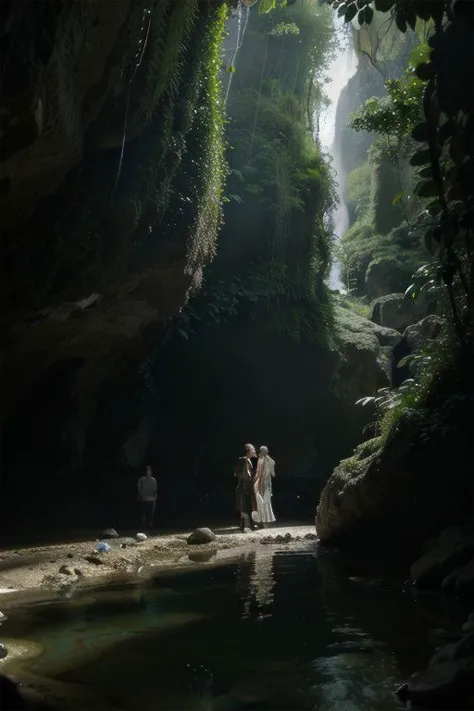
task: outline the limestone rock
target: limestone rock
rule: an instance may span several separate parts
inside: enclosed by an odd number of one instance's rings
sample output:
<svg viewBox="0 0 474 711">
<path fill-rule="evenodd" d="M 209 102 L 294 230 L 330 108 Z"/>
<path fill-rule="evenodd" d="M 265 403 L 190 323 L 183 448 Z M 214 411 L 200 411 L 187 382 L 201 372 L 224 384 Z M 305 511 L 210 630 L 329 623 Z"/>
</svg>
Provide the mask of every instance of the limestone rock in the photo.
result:
<svg viewBox="0 0 474 711">
<path fill-rule="evenodd" d="M 410 325 L 418 321 L 419 317 L 416 306 L 414 301 L 401 294 L 389 294 L 375 299 L 372 305 L 371 320 L 375 323 L 381 326 L 390 328 L 402 332 Z"/>
<path fill-rule="evenodd" d="M 440 539 L 439 545 L 428 553 L 422 556 L 412 564 L 410 572 L 418 587 L 431 588 L 435 588 L 441 585 L 448 575 L 457 568 L 464 565 L 471 560 L 474 555 L 474 536 L 463 535 L 462 533 L 457 537 Z"/>
<path fill-rule="evenodd" d="M 187 541 L 188 545 L 205 544 L 214 541 L 216 537 L 213 531 L 208 528 L 204 527 L 202 528 L 197 528 L 188 536 Z"/>
<path fill-rule="evenodd" d="M 418 352 L 429 341 L 437 337 L 442 329 L 443 319 L 433 314 L 432 314 L 409 326 L 405 330 L 403 334 L 403 338 L 411 352 Z"/>
<path fill-rule="evenodd" d="M 446 576 L 443 581 L 441 586 L 444 591 L 453 593 L 460 596 L 472 599 L 474 598 L 474 559 L 466 564 L 455 569 Z"/>
<path fill-rule="evenodd" d="M 111 528 L 106 528 L 108 529 L 105 529 L 100 537 L 101 539 L 105 540 L 110 539 L 114 539 L 119 537 L 119 535 L 115 529 Z"/>
<path fill-rule="evenodd" d="M 386 355 L 381 349 L 381 341 L 387 342 L 390 337 L 387 331 L 380 329 L 367 319 L 346 308 L 336 307 L 336 324 L 337 334 L 340 344 L 341 358 L 334 375 L 337 391 L 341 397 L 354 401 L 364 396 L 375 394 L 379 388 L 389 385 L 389 380 L 386 370 Z"/>
<path fill-rule="evenodd" d="M 394 263 L 392 259 L 388 258 L 379 258 L 370 262 L 367 268 L 365 279 L 365 291 L 370 298 L 382 297 L 390 293 L 394 287 L 393 281 Z"/>
<path fill-rule="evenodd" d="M 471 709 L 474 702 L 474 660 L 470 658 L 437 664 L 420 673 L 414 675 L 409 682 L 398 690 L 397 694 L 403 702 L 410 701 L 417 705 L 433 710 L 438 709 Z"/>
<path fill-rule="evenodd" d="M 445 645 L 437 651 L 430 661 L 430 666 L 434 666 L 440 663 L 468 658 L 474 656 L 474 633 L 471 632 L 467 634 L 459 640 Z"/>
</svg>

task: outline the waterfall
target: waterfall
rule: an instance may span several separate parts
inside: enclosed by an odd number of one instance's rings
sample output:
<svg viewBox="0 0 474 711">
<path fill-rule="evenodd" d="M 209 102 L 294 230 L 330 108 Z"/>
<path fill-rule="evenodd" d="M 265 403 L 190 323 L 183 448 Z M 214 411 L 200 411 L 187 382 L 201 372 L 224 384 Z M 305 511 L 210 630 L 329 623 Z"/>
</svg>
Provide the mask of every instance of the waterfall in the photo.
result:
<svg viewBox="0 0 474 711">
<path fill-rule="evenodd" d="M 227 24 L 228 34 L 224 41 L 223 52 L 224 63 L 230 65 L 235 68 L 237 57 L 243 42 L 249 18 L 250 10 L 248 6 L 243 9 L 240 1 L 237 7 L 233 12 Z M 228 99 L 232 83 L 233 76 L 233 72 L 229 72 L 227 80 L 227 87 L 225 88 L 224 99 L 225 104 L 227 104 Z"/>
<path fill-rule="evenodd" d="M 357 69 L 357 57 L 354 49 L 351 35 L 347 32 L 345 23 L 343 18 L 334 18 L 334 28 L 339 47 L 328 67 L 327 75 L 330 80 L 326 87 L 325 92 L 331 103 L 327 109 L 321 113 L 319 124 L 320 128 L 318 137 L 321 147 L 332 159 L 332 166 L 336 174 L 337 192 L 339 203 L 331 216 L 332 228 L 336 243 L 338 242 L 348 228 L 349 222 L 349 214 L 344 195 L 345 176 L 342 167 L 342 157 L 340 153 L 340 143 L 336 135 L 336 119 L 338 102 L 342 91 Z M 345 291 L 341 279 L 341 264 L 335 260 L 332 265 L 329 280 L 329 289 Z"/>
</svg>

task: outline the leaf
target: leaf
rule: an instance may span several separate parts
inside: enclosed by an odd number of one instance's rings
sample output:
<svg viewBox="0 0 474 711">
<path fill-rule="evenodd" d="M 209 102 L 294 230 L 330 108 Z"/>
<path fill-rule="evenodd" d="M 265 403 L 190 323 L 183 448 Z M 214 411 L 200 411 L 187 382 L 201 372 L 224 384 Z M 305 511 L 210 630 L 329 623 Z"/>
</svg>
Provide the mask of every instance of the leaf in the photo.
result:
<svg viewBox="0 0 474 711">
<path fill-rule="evenodd" d="M 430 7 L 433 3 L 426 0 L 416 0 L 413 5 L 413 8 L 416 14 L 423 20 L 428 21 L 431 17 L 431 7 Z"/>
<path fill-rule="evenodd" d="M 424 166 L 430 163 L 430 153 L 429 149 L 416 152 L 410 159 L 410 165 L 415 166 Z"/>
<path fill-rule="evenodd" d="M 429 127 L 427 122 L 421 122 L 414 127 L 411 134 L 413 139 L 417 142 L 427 142 L 429 139 Z"/>
<path fill-rule="evenodd" d="M 395 20 L 397 27 L 400 31 L 400 32 L 405 33 L 407 29 L 407 23 L 405 18 L 405 14 L 402 10 L 398 10 L 395 16 Z"/>
<path fill-rule="evenodd" d="M 190 339 L 189 338 L 188 334 L 183 330 L 182 329 L 178 329 L 178 333 L 186 340 Z"/>
<path fill-rule="evenodd" d="M 349 5 L 346 11 L 345 16 L 345 22 L 351 22 L 354 18 L 358 11 L 355 2 L 354 2 L 350 5 Z"/>
<path fill-rule="evenodd" d="M 425 208 L 427 212 L 431 215 L 438 215 L 441 211 L 441 206 L 438 199 L 431 201 Z"/>
<path fill-rule="evenodd" d="M 273 9 L 275 8 L 276 2 L 275 0 L 260 0 L 259 5 L 259 9 L 258 7 L 259 14 L 265 14 L 269 12 Z"/>
<path fill-rule="evenodd" d="M 437 228 L 433 227 L 428 229 L 424 236 L 424 243 L 425 247 L 430 254 L 435 255 L 439 254 L 439 242 L 437 238 Z"/>
<path fill-rule="evenodd" d="M 409 354 L 401 359 L 397 364 L 397 368 L 402 368 L 404 367 L 414 360 L 415 356 L 415 354 Z"/>
<path fill-rule="evenodd" d="M 405 290 L 404 295 L 405 296 L 413 295 L 412 296 L 413 298 L 414 294 L 415 293 L 413 293 L 416 285 L 413 283 Z"/>
<path fill-rule="evenodd" d="M 423 62 L 417 66 L 415 72 L 416 76 L 423 81 L 429 81 L 432 77 L 434 73 L 434 69 L 432 63 Z"/>
<path fill-rule="evenodd" d="M 405 9 L 405 17 L 406 21 L 412 30 L 415 31 L 417 17 L 412 7 L 408 6 Z"/>
<path fill-rule="evenodd" d="M 426 198 L 438 196 L 438 189 L 436 183 L 432 179 L 420 181 L 415 185 L 414 192 L 418 197 L 422 197 Z"/>
<path fill-rule="evenodd" d="M 375 0 L 375 9 L 380 12 L 387 12 L 392 9 L 392 8 L 395 4 L 395 0 Z"/>
<path fill-rule="evenodd" d="M 417 173 L 418 178 L 427 179 L 432 179 L 433 177 L 433 173 L 432 166 L 428 165 Z"/>
<path fill-rule="evenodd" d="M 370 396 L 371 397 L 365 397 L 358 400 L 354 403 L 357 405 L 359 404 L 363 406 L 367 405 L 368 403 L 374 401 L 374 397 Z"/>
<path fill-rule="evenodd" d="M 395 206 L 400 202 L 403 197 L 405 193 L 406 192 L 402 190 L 394 197 L 392 201 L 392 205 Z"/>
<path fill-rule="evenodd" d="M 368 5 L 365 9 L 364 18 L 366 24 L 370 24 L 372 21 L 374 14 L 374 13 L 373 9 L 369 6 Z"/>
</svg>

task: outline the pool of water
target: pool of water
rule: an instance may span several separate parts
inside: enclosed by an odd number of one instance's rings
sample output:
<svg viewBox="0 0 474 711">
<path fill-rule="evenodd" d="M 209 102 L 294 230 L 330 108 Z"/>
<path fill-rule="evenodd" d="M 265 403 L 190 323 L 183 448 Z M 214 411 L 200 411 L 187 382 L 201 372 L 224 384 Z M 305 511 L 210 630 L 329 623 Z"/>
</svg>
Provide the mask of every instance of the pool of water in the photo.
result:
<svg viewBox="0 0 474 711">
<path fill-rule="evenodd" d="M 246 709 L 341 711 L 394 711 L 402 707 L 392 692 L 403 678 L 425 665 L 430 654 L 429 633 L 434 624 L 432 616 L 420 613 L 419 605 L 401 592 L 400 585 L 355 584 L 333 556 L 316 554 L 314 549 L 272 552 L 267 546 L 259 546 L 257 551 L 248 552 L 218 567 L 203 566 L 191 572 L 169 572 L 142 583 L 77 591 L 71 598 L 36 603 L 6 611 L 9 616 L 1 631 L 5 638 L 29 640 L 43 651 L 35 658 L 22 663 L 25 670 L 44 680 L 49 679 L 70 690 L 71 697 L 81 689 L 113 709 L 149 711 L 234 711 Z"/>
</svg>

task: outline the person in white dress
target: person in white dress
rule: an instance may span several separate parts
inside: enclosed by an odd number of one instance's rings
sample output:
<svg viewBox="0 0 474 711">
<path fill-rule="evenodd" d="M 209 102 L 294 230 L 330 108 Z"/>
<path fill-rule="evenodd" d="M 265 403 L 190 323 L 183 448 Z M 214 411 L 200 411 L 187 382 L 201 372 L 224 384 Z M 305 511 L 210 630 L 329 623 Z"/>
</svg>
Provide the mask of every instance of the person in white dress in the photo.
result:
<svg viewBox="0 0 474 711">
<path fill-rule="evenodd" d="M 276 520 L 272 507 L 271 499 L 272 497 L 272 480 L 275 476 L 275 462 L 269 455 L 269 449 L 265 446 L 260 447 L 257 468 L 255 484 L 255 491 L 257 502 L 257 510 L 258 522 L 263 525 L 275 522 Z"/>
</svg>

